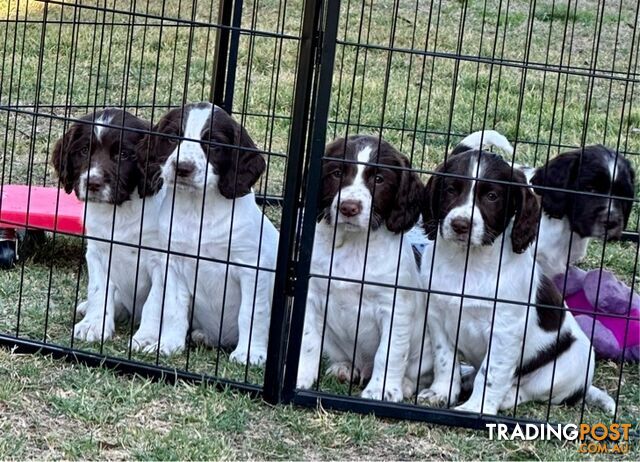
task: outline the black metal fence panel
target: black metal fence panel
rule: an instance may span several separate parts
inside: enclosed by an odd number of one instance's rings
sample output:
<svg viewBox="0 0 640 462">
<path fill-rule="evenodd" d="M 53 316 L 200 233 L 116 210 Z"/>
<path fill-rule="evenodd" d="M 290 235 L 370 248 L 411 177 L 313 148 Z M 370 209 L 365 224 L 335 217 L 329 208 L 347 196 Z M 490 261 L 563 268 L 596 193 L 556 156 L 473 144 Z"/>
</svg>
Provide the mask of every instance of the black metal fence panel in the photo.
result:
<svg viewBox="0 0 640 462">
<path fill-rule="evenodd" d="M 122 232 L 147 226 L 138 216 L 122 224 L 125 207 L 134 204 L 156 213 L 151 195 L 139 200 L 137 183 L 125 201 L 111 199 L 100 213 L 101 202 L 83 196 L 82 186 L 92 182 L 88 169 L 65 185 L 66 168 L 88 156 L 88 163 L 100 161 L 103 135 L 124 151 L 115 160 L 111 185 L 129 182 L 124 163 L 138 157 L 140 174 L 152 173 L 154 153 L 149 148 L 162 133 L 183 140 L 191 135 L 182 131 L 167 133 L 161 123 L 168 111 L 212 98 L 244 127 L 255 146 L 238 155 L 262 156 L 266 161 L 260 177 L 253 186 L 258 206 L 249 212 L 258 217 L 250 237 L 259 243 L 274 222 L 279 229 L 282 202 L 302 12 L 301 3 L 272 2 L 265 8 L 240 2 L 159 2 L 155 1 L 63 2 L 13 1 L 3 5 L 3 43 L 0 100 L 4 133 L 2 183 L 4 199 L 13 185 L 26 185 L 31 219 L 25 241 L 21 240 L 16 267 L 3 273 L 3 341 L 70 355 L 92 362 L 96 358 L 108 358 L 111 366 L 166 376 L 168 371 L 179 376 L 234 383 L 252 390 L 262 389 L 268 319 L 262 319 L 262 357 L 251 362 L 230 360 L 234 344 L 218 349 L 193 345 L 193 335 L 178 342 L 178 354 L 168 355 L 151 340 L 135 336 L 145 295 L 137 293 L 145 272 L 145 254 L 159 254 L 156 266 L 164 268 L 164 284 L 169 283 L 172 260 L 186 260 L 194 279 L 207 277 L 207 266 L 221 266 L 223 283 L 215 295 L 223 310 L 239 310 L 224 298 L 235 282 L 232 273 L 243 268 L 275 274 L 274 265 L 233 256 L 233 234 L 246 213 L 241 210 L 216 226 L 227 227 L 229 245 L 210 250 L 211 233 L 198 233 L 208 219 L 206 212 L 192 220 L 189 239 L 180 240 L 182 222 L 189 218 L 175 205 L 175 195 L 162 203 L 167 210 L 164 246 Z M 123 304 L 137 307 L 138 314 L 128 306 L 113 332 L 105 313 L 105 322 L 96 321 L 93 333 L 81 324 L 92 268 L 85 265 L 84 248 L 104 249 L 104 266 L 96 278 L 119 289 L 118 275 L 137 287 Z M 44 240 L 33 217 L 43 209 L 52 216 L 62 211 L 66 196 L 89 200 L 76 218 L 85 224 L 85 234 L 47 228 Z M 66 166 L 53 159 L 57 140 L 81 127 L 87 131 L 85 150 L 64 142 L 61 151 Z M 119 108 L 147 122 L 149 126 L 131 126 L 117 118 L 99 117 L 103 108 Z M 62 187 L 43 207 L 38 186 Z M 256 251 L 276 255 L 277 233 Z M 226 315 L 219 331 L 237 328 L 237 321 Z M 189 291 L 195 300 L 204 283 L 193 280 Z M 248 280 L 246 289 L 251 298 L 265 298 Z M 104 306 L 119 302 L 117 293 L 102 296 Z M 172 293 L 163 289 L 158 308 L 166 306 Z M 161 310 L 157 343 L 161 344 L 165 310 Z M 23 223 L 3 222 L 3 229 L 23 228 Z M 2 208 L 8 210 L 14 197 L 10 193 Z M 177 116 L 187 122 L 187 109 Z M 240 144 L 232 135 L 225 143 Z M 204 210 L 209 205 L 202 196 L 200 204 Z M 120 261 L 128 250 L 134 257 Z M 26 244 L 37 241 L 32 253 Z M 189 321 L 193 322 L 195 309 L 190 311 Z M 96 224 L 96 213 L 105 220 Z"/>
<path fill-rule="evenodd" d="M 0 340 L 3 344 L 165 379 L 201 380 L 248 390 L 274 403 L 286 402 L 473 427 L 496 421 L 633 422 L 639 411 L 638 278 L 640 201 L 634 173 L 640 165 L 640 114 L 638 106 L 639 4 L 632 0 L 517 1 L 449 2 L 445 1 L 231 0 L 189 2 L 160 0 L 52 1 L 15 0 L 0 11 L 0 126 L 4 131 L 0 228 L 3 259 L 10 266 L 17 244 L 19 260 L 0 273 Z M 83 230 L 70 232 L 61 222 L 67 204 Z M 27 223 L 7 214 L 23 199 Z M 53 220 L 49 226 L 35 216 L 42 211 Z"/>
<path fill-rule="evenodd" d="M 630 332 L 637 321 L 629 288 L 637 287 L 638 195 L 630 173 L 637 165 L 638 142 L 631 123 L 637 79 L 637 5 L 631 2 L 558 5 L 554 2 L 493 2 L 474 3 L 327 2 L 312 125 L 307 184 L 283 395 L 297 403 L 335 408 L 478 427 L 497 419 L 509 422 L 528 420 L 562 422 L 632 421 L 638 405 L 635 383 L 637 375 Z M 467 222 L 460 237 L 446 227 L 447 195 L 477 186 L 483 190 L 492 186 L 505 207 L 498 221 L 477 195 L 468 200 L 474 227 L 490 227 L 477 244 Z M 575 306 L 577 284 L 589 269 L 589 297 L 605 297 L 616 279 L 600 269 L 610 269 L 626 286 L 617 314 L 600 306 L 594 320 L 589 305 Z M 529 191 L 522 183 L 525 173 L 541 203 L 533 203 L 527 228 L 531 247 L 512 249 L 518 205 L 507 205 Z M 491 160 L 492 169 L 503 168 L 502 176 L 483 175 L 484 159 L 460 170 L 457 143 L 464 138 L 471 147 L 484 141 L 503 157 Z M 389 206 L 415 216 L 410 200 L 419 202 L 421 221 L 400 239 L 397 224 L 388 221 Z M 404 177 L 409 164 L 426 184 L 421 198 L 395 184 L 384 186 L 392 171 Z M 413 379 L 408 390 L 401 390 L 396 364 L 403 357 L 392 350 L 407 336 L 411 337 L 405 380 Z M 572 162 L 562 165 L 562 181 L 539 181 L 545 166 L 559 168 L 558 154 L 571 151 Z M 603 326 L 620 322 L 615 352 L 602 347 Z M 545 298 L 543 271 L 573 308 Z M 595 162 L 604 162 L 620 172 L 595 178 Z M 414 250 L 422 267 L 412 278 L 407 248 Z M 488 132 L 471 139 L 465 137 L 478 130 L 497 130 L 512 142 Z M 546 318 L 563 318 L 562 326 L 542 328 Z M 571 202 L 571 211 L 550 209 L 555 201 Z M 395 201 L 387 188 L 402 190 L 406 203 Z M 439 390 L 436 385 L 440 360 L 445 363 Z M 595 344 L 595 348 L 566 346 L 569 336 L 579 345 Z M 461 379 L 450 365 L 462 361 Z M 592 385 L 610 395 L 600 401 Z M 451 344 L 448 356 L 437 353 L 447 342 Z M 497 386 L 504 404 L 492 397 Z M 410 164 L 393 159 L 400 152 Z M 523 278 L 517 290 L 512 286 L 517 276 Z M 408 312 L 411 326 L 401 325 Z M 558 223 L 567 228 L 555 236 Z M 597 143 L 608 147 L 581 149 Z M 450 309 L 454 318 L 440 319 Z M 498 370 L 507 360 L 509 372 Z M 568 265 L 581 267 L 564 274 Z M 628 18 L 624 31 L 618 20 Z M 522 174 L 509 170 L 513 162 Z"/>
</svg>

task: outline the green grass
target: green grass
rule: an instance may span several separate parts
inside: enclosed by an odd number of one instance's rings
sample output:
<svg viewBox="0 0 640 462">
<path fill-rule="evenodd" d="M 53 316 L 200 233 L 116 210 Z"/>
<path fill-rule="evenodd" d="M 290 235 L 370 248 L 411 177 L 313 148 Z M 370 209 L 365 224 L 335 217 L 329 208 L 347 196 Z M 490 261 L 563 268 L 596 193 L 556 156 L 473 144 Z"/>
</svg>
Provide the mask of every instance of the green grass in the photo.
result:
<svg viewBox="0 0 640 462">
<path fill-rule="evenodd" d="M 347 44 L 337 46 L 327 138 L 356 132 L 379 133 L 412 158 L 415 168 L 431 170 L 458 139 L 441 133 L 465 134 L 485 125 L 505 133 L 516 145 L 516 162 L 538 165 L 561 150 L 548 144 L 580 145 L 584 131 L 586 143 L 601 142 L 628 152 L 640 152 L 640 117 L 636 89 L 622 80 L 586 76 L 590 67 L 599 75 L 627 76 L 631 53 L 639 47 L 632 40 L 635 2 L 605 3 L 602 19 L 595 0 L 572 2 L 570 10 L 560 1 L 538 0 L 533 12 L 528 1 L 499 2 L 398 2 L 398 22 L 393 21 L 394 0 L 378 0 L 368 3 L 342 2 L 338 38 Z M 275 409 L 237 394 L 198 387 L 156 385 L 137 378 L 119 378 L 106 371 L 74 367 L 41 358 L 1 354 L 0 367 L 8 377 L 0 388 L 0 457 L 77 458 L 475 458 L 578 458 L 574 447 L 545 444 L 489 443 L 483 434 L 373 418 L 284 407 Z M 47 162 L 53 144 L 66 128 L 64 122 L 47 115 L 80 117 L 86 110 L 65 105 L 121 105 L 157 122 L 165 107 L 209 97 L 215 28 L 174 27 L 177 21 L 160 21 L 122 14 L 29 1 L 0 0 L 0 18 L 39 20 L 46 14 L 48 23 L 0 23 L 0 105 L 23 108 L 28 113 L 0 110 L 3 183 L 58 184 Z M 27 258 L 13 270 L 0 272 L 0 331 L 15 333 L 20 306 L 19 332 L 22 336 L 69 346 L 75 304 L 84 297 L 86 278 L 81 239 L 58 236 L 23 254 Z M 298 41 L 241 35 L 233 108 L 259 146 L 273 153 L 288 153 Z M 285 16 L 275 0 L 261 0 L 255 22 L 252 17 L 254 2 L 245 2 L 242 27 L 299 36 L 302 0 L 288 1 Z M 195 348 L 189 352 L 188 370 L 256 384 L 263 383 L 263 370 L 230 364 L 227 353 Z M 632 281 L 637 245 L 593 242 L 583 268 L 607 267 L 638 291 L 638 279 Z M 208 23 L 217 13 L 217 2 L 200 1 L 194 13 L 190 2 L 167 2 L 138 0 L 134 11 Z M 623 367 L 619 415 L 635 422 L 640 411 L 640 375 L 637 366 Z M 283 193 L 284 159 L 272 156 L 260 189 L 279 196 Z M 534 63 L 530 69 L 465 60 L 454 62 L 462 14 L 465 14 L 461 55 Z M 613 393 L 618 389 L 619 365 L 599 361 L 595 383 Z M 102 353 L 127 358 L 130 327 L 124 322 Z M 580 407 L 552 407 L 550 419 L 573 423 L 580 418 Z M 530 403 L 518 409 L 518 416 L 546 417 L 547 406 Z M 158 359 L 160 365 L 186 369 L 187 355 Z M 349 387 L 324 377 L 320 388 L 344 395 Z M 579 75 L 539 70 L 544 65 L 577 67 Z M 128 12 L 134 2 L 107 0 L 107 7 Z M 604 418 L 597 410 L 586 409 L 585 420 L 593 421 Z M 600 44 L 594 63 L 593 35 L 599 28 Z M 278 224 L 281 210 L 271 207 L 266 214 Z M 637 230 L 639 212 L 636 204 L 629 228 Z M 437 56 L 406 53 L 410 48 L 437 52 Z M 133 354 L 133 359 L 156 362 L 155 356 Z M 629 155 L 636 170 L 640 169 L 640 157 Z M 58 21 L 74 19 L 83 23 L 76 27 Z M 101 352 L 95 345 L 75 344 L 84 349 Z"/>
<path fill-rule="evenodd" d="M 574 4 L 572 8 L 570 8 L 566 5 L 552 5 L 550 8 L 549 5 L 542 5 L 542 8 L 537 9 L 534 16 L 537 20 L 545 22 L 557 21 L 564 22 L 574 22 L 579 21 L 586 24 L 593 24 L 595 17 L 595 12 L 590 10 L 585 10 L 577 11 L 577 4 Z"/>
<path fill-rule="evenodd" d="M 117 376 L 107 370 L 72 365 L 36 355 L 16 355 L 0 349 L 0 371 L 3 376 L 3 390 L 0 394 L 0 458 L 19 459 L 293 459 L 434 459 L 441 460 L 477 458 L 504 459 L 560 459 L 581 460 L 575 445 L 543 442 L 489 442 L 485 434 L 466 430 L 431 426 L 424 424 L 389 420 L 347 413 L 330 413 L 321 408 L 306 410 L 290 406 L 273 407 L 240 393 L 181 383 L 174 386 L 151 382 L 142 378 Z M 638 457 L 637 451 L 620 459 L 628 461 Z"/>
</svg>

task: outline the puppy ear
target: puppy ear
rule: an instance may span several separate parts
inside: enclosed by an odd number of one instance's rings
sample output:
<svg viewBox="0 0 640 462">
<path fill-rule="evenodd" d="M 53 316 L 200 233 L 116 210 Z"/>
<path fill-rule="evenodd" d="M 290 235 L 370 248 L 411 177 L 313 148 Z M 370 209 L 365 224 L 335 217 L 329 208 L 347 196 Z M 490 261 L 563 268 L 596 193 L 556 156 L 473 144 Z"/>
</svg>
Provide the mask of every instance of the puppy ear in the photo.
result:
<svg viewBox="0 0 640 462">
<path fill-rule="evenodd" d="M 136 152 L 138 175 L 138 193 L 141 198 L 154 195 L 161 189 L 163 182 L 161 175 L 162 162 L 159 157 L 158 152 L 158 139 L 157 135 L 150 134 L 143 137 L 136 147 Z M 151 129 L 154 132 L 158 132 L 161 128 L 157 125 Z"/>
<path fill-rule="evenodd" d="M 410 170 L 401 170 L 400 184 L 396 194 L 395 203 L 386 221 L 387 228 L 394 233 L 401 233 L 409 230 L 414 226 L 418 219 L 420 214 L 422 199 L 422 195 L 424 187 L 418 175 L 414 172 Z M 400 155 L 402 159 L 402 167 L 406 168 L 410 168 L 410 162 L 404 155 Z"/>
<path fill-rule="evenodd" d="M 550 187 L 570 190 L 575 181 L 577 176 L 579 152 L 571 151 L 572 152 L 563 153 L 552 159 L 544 166 L 537 169 L 531 180 L 531 184 L 537 186 Z M 562 218 L 565 214 L 569 213 L 571 202 L 573 198 L 571 193 L 534 188 L 536 192 L 542 197 L 542 206 L 545 212 L 550 216 L 554 218 Z"/>
<path fill-rule="evenodd" d="M 213 141 L 231 146 L 212 147 L 212 154 L 216 172 L 219 176 L 218 187 L 221 193 L 225 198 L 232 199 L 243 196 L 251 192 L 253 186 L 266 169 L 266 162 L 262 155 L 256 152 L 256 145 L 242 126 L 222 110 L 216 107 L 215 116 L 217 122 L 212 134 Z"/>
<path fill-rule="evenodd" d="M 423 190 L 422 207 L 422 211 L 423 227 L 427 235 L 428 239 L 433 240 L 436 238 L 438 227 L 438 210 L 436 209 L 441 193 L 441 182 L 442 180 L 439 175 L 434 174 L 429 179 L 426 186 Z M 441 171 L 439 166 L 434 173 Z"/>
<path fill-rule="evenodd" d="M 513 170 L 513 182 L 522 183 L 522 186 L 512 186 L 510 190 L 512 195 L 515 199 L 516 209 L 514 222 L 511 234 L 512 246 L 513 251 L 518 254 L 522 253 L 532 244 L 536 237 L 537 233 L 540 214 L 538 199 L 527 184 L 524 174 L 518 170 Z"/>
<path fill-rule="evenodd" d="M 136 149 L 137 164 L 139 173 L 138 191 L 141 198 L 155 194 L 161 189 L 163 184 L 162 173 L 162 167 L 164 163 L 174 150 L 178 144 L 177 138 L 183 135 L 180 123 L 183 118 L 183 108 L 175 108 L 166 113 L 151 130 L 151 132 L 143 137 L 137 144 Z"/>
<path fill-rule="evenodd" d="M 71 156 L 72 142 L 80 136 L 81 128 L 80 124 L 73 124 L 62 137 L 55 143 L 51 159 L 51 163 L 59 178 L 60 183 L 68 195 L 73 191 L 75 180 L 73 164 Z"/>
<path fill-rule="evenodd" d="M 339 137 L 330 142 L 325 146 L 324 157 L 322 161 L 322 175 L 317 196 L 317 209 L 316 220 L 318 223 L 323 219 L 330 219 L 331 213 L 331 205 L 335 196 L 342 185 L 342 181 L 338 180 L 334 180 L 330 177 L 330 173 L 336 166 L 338 161 L 343 169 L 346 166 L 341 162 L 345 157 L 345 152 L 347 148 L 347 140 L 343 137 Z"/>
</svg>

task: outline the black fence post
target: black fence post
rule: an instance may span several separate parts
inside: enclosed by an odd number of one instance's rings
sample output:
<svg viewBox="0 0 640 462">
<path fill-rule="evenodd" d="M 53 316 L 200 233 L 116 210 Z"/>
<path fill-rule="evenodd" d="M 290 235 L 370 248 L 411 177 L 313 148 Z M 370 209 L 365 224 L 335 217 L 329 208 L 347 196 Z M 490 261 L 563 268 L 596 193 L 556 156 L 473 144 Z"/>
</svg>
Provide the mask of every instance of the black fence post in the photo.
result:
<svg viewBox="0 0 640 462">
<path fill-rule="evenodd" d="M 288 402 L 293 398 L 296 384 L 298 366 L 304 323 L 304 319 L 317 212 L 317 199 L 320 187 L 323 157 L 325 148 L 328 116 L 332 85 L 340 7 L 340 0 L 327 0 L 325 24 L 321 47 L 318 78 L 315 95 L 315 109 L 312 114 L 312 121 L 308 168 L 305 176 L 306 184 L 304 203 L 305 212 L 302 223 L 300 250 L 296 267 L 296 281 L 286 357 L 286 367 L 283 383 L 283 399 Z"/>
<path fill-rule="evenodd" d="M 319 24 L 324 0 L 305 0 L 303 24 L 299 50 L 291 130 L 290 134 L 283 208 L 274 287 L 274 292 L 264 384 L 264 400 L 274 404 L 282 401 L 283 396 L 282 389 L 285 366 L 284 360 L 287 348 L 289 317 L 295 277 L 295 241 L 297 233 L 296 227 L 300 210 L 300 196 L 304 165 L 304 153 L 306 144 L 311 100 L 313 93 L 314 64 L 316 59 L 319 35 Z"/>
<path fill-rule="evenodd" d="M 221 0 L 219 7 L 217 23 L 219 27 L 217 30 L 213 64 L 213 73 L 210 97 L 210 101 L 231 113 L 233 102 L 233 91 L 234 87 L 240 34 L 239 29 L 242 16 L 243 0 Z"/>
<path fill-rule="evenodd" d="M 227 112 L 232 113 L 234 94 L 238 56 L 240 33 L 239 29 L 241 25 L 243 6 L 243 0 L 236 0 L 233 10 L 231 37 L 229 45 L 226 80 L 225 82 L 226 86 L 224 97 L 223 107 Z"/>
</svg>

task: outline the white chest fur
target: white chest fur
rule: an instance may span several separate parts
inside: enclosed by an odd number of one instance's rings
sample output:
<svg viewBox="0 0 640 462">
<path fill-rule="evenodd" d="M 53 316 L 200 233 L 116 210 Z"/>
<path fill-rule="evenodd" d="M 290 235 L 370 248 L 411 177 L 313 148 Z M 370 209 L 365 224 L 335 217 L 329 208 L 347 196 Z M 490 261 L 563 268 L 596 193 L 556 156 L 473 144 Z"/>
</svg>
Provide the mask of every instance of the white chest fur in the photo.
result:
<svg viewBox="0 0 640 462">
<path fill-rule="evenodd" d="M 358 230 L 346 230 L 340 224 L 335 235 L 333 227 L 320 222 L 316 228 L 301 359 L 298 374 L 298 387 L 308 388 L 317 378 L 317 366 L 323 345 L 322 353 L 330 359 L 332 373 L 349 378 L 353 365 L 355 377 L 371 378 L 362 396 L 396 401 L 415 392 L 417 376 L 429 373 L 431 366 L 428 333 L 425 338 L 426 348 L 422 356 L 424 317 L 424 294 L 408 288 L 419 288 L 419 273 L 409 241 L 405 237 L 382 228 L 369 233 Z"/>
<path fill-rule="evenodd" d="M 568 264 L 572 264 L 581 260 L 585 257 L 589 240 L 589 238 L 583 238 L 571 231 L 569 220 L 566 218 L 558 219 L 550 217 L 543 212 L 541 219 L 537 244 L 536 257 L 544 273 L 550 277 L 565 272 Z"/>
</svg>

